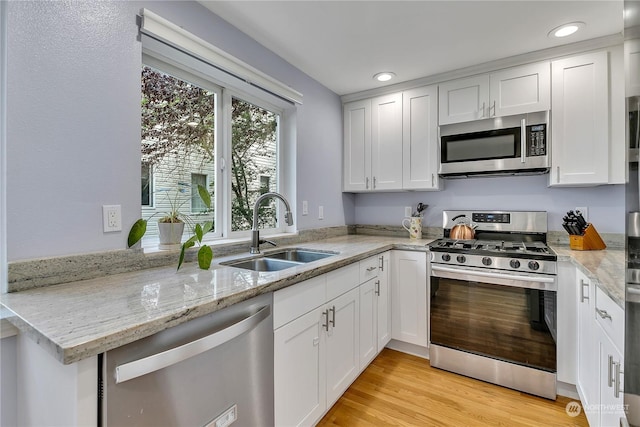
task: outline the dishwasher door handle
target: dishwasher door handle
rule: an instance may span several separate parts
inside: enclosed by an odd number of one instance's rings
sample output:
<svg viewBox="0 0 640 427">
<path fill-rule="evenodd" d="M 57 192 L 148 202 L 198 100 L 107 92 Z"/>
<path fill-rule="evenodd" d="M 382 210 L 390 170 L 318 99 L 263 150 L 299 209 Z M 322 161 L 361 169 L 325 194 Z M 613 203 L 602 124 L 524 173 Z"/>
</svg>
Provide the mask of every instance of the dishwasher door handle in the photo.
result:
<svg viewBox="0 0 640 427">
<path fill-rule="evenodd" d="M 256 327 L 259 323 L 270 315 L 270 306 L 267 305 L 261 308 L 255 313 L 224 329 L 207 336 L 175 348 L 171 349 L 140 359 L 120 365 L 115 368 L 115 382 L 118 384 L 167 367 L 178 363 L 192 357 L 205 352 L 229 341 Z"/>
</svg>

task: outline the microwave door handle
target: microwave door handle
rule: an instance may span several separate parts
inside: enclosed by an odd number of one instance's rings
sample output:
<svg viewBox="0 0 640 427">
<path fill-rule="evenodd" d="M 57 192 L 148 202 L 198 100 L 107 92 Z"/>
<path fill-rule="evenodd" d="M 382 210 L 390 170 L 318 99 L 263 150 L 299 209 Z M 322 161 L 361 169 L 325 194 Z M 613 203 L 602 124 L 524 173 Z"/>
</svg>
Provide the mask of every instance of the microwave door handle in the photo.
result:
<svg viewBox="0 0 640 427">
<path fill-rule="evenodd" d="M 521 163 L 525 163 L 526 161 L 526 147 L 527 143 L 526 138 L 526 119 L 522 117 L 521 122 Z"/>
</svg>

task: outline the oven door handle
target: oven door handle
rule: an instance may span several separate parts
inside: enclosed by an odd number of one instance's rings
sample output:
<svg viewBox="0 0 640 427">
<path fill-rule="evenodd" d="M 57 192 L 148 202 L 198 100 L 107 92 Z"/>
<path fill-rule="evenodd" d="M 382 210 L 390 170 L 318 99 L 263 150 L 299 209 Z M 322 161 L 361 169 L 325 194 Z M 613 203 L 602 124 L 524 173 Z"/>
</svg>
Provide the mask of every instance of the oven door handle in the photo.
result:
<svg viewBox="0 0 640 427">
<path fill-rule="evenodd" d="M 540 289 L 553 291 L 557 290 L 556 278 L 547 276 L 518 275 L 506 272 L 495 272 L 472 270 L 466 269 L 462 270 L 457 268 L 447 267 L 436 265 L 431 265 L 432 276 L 441 277 L 447 277 L 467 281 L 476 278 L 489 278 L 496 279 L 497 283 L 519 287 Z M 531 283 L 531 285 L 511 283 L 510 284 L 500 283 L 502 281 L 519 281 Z M 447 275 L 438 275 L 438 272 L 451 273 Z M 450 277 L 455 275 L 459 277 Z"/>
</svg>

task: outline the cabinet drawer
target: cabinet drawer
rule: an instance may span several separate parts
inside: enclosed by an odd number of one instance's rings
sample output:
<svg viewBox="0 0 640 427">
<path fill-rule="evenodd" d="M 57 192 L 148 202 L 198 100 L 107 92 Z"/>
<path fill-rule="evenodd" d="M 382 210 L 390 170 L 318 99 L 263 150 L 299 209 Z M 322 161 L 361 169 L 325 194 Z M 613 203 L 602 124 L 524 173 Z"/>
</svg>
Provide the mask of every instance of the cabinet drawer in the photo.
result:
<svg viewBox="0 0 640 427">
<path fill-rule="evenodd" d="M 600 288 L 596 287 L 596 320 L 606 333 L 620 352 L 622 353 L 624 346 L 624 310 L 620 307 L 607 295 L 603 292 Z"/>
<path fill-rule="evenodd" d="M 323 301 L 328 301 L 343 294 L 359 285 L 359 263 L 355 263 L 327 273 L 326 276 L 326 300 Z"/>
<path fill-rule="evenodd" d="M 377 255 L 366 259 L 359 262 L 359 267 L 360 265 L 359 283 L 364 283 L 369 280 L 378 276 L 379 273 L 380 255 Z"/>
<path fill-rule="evenodd" d="M 274 302 L 273 325 L 274 330 L 289 322 L 318 307 L 327 301 L 326 278 L 327 275 L 322 275 L 274 292 Z"/>
</svg>

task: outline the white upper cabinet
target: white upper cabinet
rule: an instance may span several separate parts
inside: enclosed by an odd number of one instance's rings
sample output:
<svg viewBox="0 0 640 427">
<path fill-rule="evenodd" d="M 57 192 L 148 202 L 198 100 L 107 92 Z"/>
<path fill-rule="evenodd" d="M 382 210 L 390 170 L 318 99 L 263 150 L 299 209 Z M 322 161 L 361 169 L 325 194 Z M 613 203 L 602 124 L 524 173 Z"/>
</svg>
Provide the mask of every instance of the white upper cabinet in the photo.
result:
<svg viewBox="0 0 640 427">
<path fill-rule="evenodd" d="M 344 148 L 343 183 L 344 191 L 362 191 L 369 190 L 371 173 L 371 100 L 369 99 L 344 104 L 343 110 L 344 118 L 343 128 L 344 134 Z"/>
<path fill-rule="evenodd" d="M 423 87 L 403 92 L 403 180 L 403 189 L 410 190 L 418 189 L 423 190 L 439 190 L 438 161 L 439 156 L 438 147 L 437 114 L 437 86 L 433 86 Z"/>
<path fill-rule="evenodd" d="M 550 185 L 588 185 L 607 184 L 609 180 L 609 130 L 608 55 L 605 51 L 556 60 L 552 64 L 552 122 L 551 131 L 552 165 L 550 176 Z"/>
<path fill-rule="evenodd" d="M 481 75 L 468 78 L 460 79 L 444 83 L 439 85 L 439 124 L 442 125 L 477 120 L 486 118 L 486 112 L 489 96 L 489 75 Z"/>
<path fill-rule="evenodd" d="M 402 93 L 397 93 L 372 99 L 372 116 L 371 121 L 372 125 L 371 136 L 371 178 L 372 190 L 397 190 L 402 189 L 402 164 L 403 160 L 402 125 Z"/>
<path fill-rule="evenodd" d="M 550 110 L 550 75 L 549 62 L 541 62 L 497 71 L 490 74 L 486 74 L 450 81 L 439 85 L 439 124 L 443 125 L 525 113 Z"/>
</svg>

